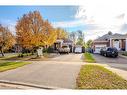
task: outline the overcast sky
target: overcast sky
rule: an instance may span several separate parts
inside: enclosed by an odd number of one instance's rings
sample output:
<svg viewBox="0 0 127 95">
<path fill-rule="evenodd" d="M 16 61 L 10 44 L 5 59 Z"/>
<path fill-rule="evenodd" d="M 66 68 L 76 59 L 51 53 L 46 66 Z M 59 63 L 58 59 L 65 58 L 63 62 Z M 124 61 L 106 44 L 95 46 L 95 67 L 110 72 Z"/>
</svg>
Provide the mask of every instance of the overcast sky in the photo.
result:
<svg viewBox="0 0 127 95">
<path fill-rule="evenodd" d="M 105 34 L 109 31 L 111 31 L 114 33 L 120 33 L 124 34 L 127 33 L 127 4 L 125 1 L 127 0 L 121 1 L 123 0 L 84 0 L 87 2 L 82 6 L 33 6 L 24 6 L 20 7 L 14 6 L 16 7 L 8 6 L 9 7 L 5 6 L 6 7 L 1 6 L 0 9 L 0 23 L 4 23 L 4 24 L 9 26 L 13 31 L 15 29 L 13 28 L 16 22 L 18 17 L 20 17 L 25 13 L 29 12 L 30 11 L 39 10 L 41 13 L 44 19 L 49 19 L 49 20 L 55 28 L 56 27 L 61 27 L 67 30 L 68 31 L 75 31 L 80 30 L 84 32 L 85 34 L 85 38 L 86 40 L 90 39 L 94 39 Z"/>
</svg>

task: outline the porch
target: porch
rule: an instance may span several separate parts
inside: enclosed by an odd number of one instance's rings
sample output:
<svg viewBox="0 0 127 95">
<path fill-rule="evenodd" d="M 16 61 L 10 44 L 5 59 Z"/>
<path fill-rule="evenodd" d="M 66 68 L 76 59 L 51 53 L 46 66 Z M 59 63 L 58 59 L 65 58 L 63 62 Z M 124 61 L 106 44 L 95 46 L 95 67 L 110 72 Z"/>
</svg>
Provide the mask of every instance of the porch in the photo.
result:
<svg viewBox="0 0 127 95">
<path fill-rule="evenodd" d="M 118 49 L 116 50 L 123 51 L 127 51 L 127 38 L 122 38 L 124 39 L 118 38 L 110 38 L 110 47 L 114 47 Z"/>
</svg>

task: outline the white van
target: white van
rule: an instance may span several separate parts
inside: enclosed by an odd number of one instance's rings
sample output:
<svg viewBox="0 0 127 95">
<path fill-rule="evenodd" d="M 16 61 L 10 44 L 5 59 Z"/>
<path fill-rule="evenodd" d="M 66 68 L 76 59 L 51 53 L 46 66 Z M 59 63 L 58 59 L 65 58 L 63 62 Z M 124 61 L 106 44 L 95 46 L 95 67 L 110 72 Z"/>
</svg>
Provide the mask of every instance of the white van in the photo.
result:
<svg viewBox="0 0 127 95">
<path fill-rule="evenodd" d="M 82 53 L 82 46 L 78 45 L 79 46 L 75 46 L 75 48 L 74 52 L 77 53 Z"/>
</svg>

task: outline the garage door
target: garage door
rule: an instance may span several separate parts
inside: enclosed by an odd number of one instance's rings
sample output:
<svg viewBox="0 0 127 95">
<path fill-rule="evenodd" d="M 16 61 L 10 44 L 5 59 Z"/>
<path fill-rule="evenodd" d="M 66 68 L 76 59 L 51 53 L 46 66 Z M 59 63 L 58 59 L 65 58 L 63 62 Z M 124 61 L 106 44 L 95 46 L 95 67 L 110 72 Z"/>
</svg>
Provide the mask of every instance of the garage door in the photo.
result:
<svg viewBox="0 0 127 95">
<path fill-rule="evenodd" d="M 104 44 L 102 45 L 95 45 L 95 49 L 94 53 L 100 53 L 100 49 L 106 47 L 106 45 Z"/>
</svg>

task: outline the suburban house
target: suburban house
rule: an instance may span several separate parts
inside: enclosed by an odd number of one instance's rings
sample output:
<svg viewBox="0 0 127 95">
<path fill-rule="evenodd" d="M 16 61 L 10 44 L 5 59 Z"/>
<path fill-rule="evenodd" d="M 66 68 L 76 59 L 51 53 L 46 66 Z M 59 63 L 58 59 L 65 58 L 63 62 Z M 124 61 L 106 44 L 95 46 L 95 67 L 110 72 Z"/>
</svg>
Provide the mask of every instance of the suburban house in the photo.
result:
<svg viewBox="0 0 127 95">
<path fill-rule="evenodd" d="M 106 47 L 114 47 L 118 49 L 120 51 L 127 51 L 127 35 L 126 34 L 122 35 L 124 34 L 116 34 L 118 33 L 112 34 L 110 31 L 109 33 L 104 35 L 100 37 L 99 37 L 93 41 L 93 45 L 94 53 L 99 53 L 101 48 Z"/>
<path fill-rule="evenodd" d="M 74 45 L 72 40 L 68 39 L 57 39 L 57 40 L 54 44 L 54 50 L 56 50 L 61 47 L 63 46 L 61 45 L 68 45 L 70 48 L 70 52 L 74 51 L 73 50 L 73 45 Z"/>
<path fill-rule="evenodd" d="M 22 52 L 22 48 L 20 44 L 15 44 L 14 47 L 15 53 L 19 53 Z"/>
</svg>

